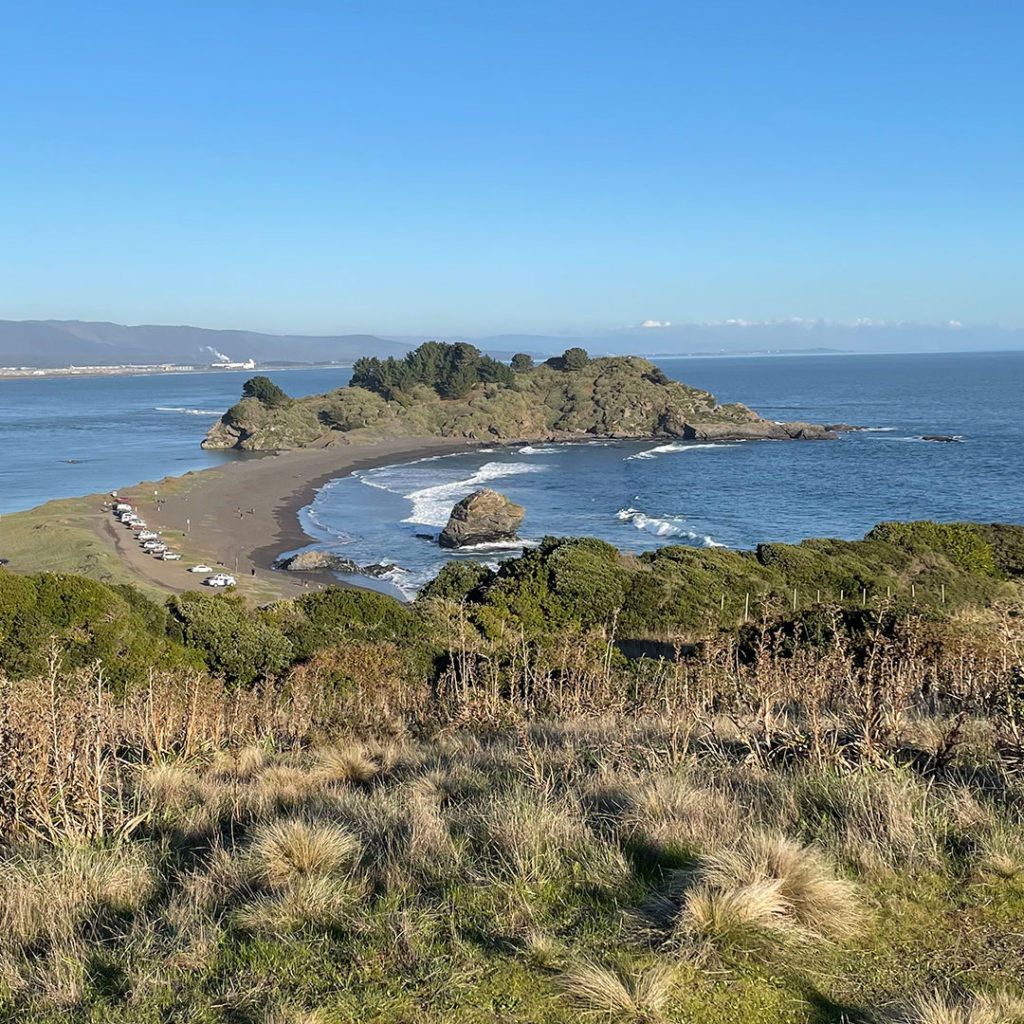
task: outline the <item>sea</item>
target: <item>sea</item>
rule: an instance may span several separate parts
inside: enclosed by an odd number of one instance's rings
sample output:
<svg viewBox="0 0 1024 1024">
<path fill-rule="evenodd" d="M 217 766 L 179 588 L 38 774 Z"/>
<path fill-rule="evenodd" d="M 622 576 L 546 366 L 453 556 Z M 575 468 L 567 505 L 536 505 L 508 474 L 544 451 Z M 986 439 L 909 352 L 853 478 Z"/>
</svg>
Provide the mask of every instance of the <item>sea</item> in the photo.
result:
<svg viewBox="0 0 1024 1024">
<path fill-rule="evenodd" d="M 616 441 L 495 447 L 357 472 L 326 485 L 299 517 L 313 543 L 360 563 L 394 565 L 382 578 L 357 580 L 408 599 L 451 558 L 472 558 L 493 563 L 549 536 L 596 536 L 625 551 L 641 552 L 669 544 L 747 549 L 763 541 L 795 542 L 814 535 L 858 539 L 880 520 L 916 519 L 1024 522 L 1024 421 L 1024 352 L 1005 353 L 668 358 L 654 360 L 669 376 L 711 391 L 723 402 L 741 401 L 768 418 L 863 426 L 830 442 L 662 442 Z M 243 456 L 198 448 L 206 429 L 238 396 L 247 372 L 218 371 L 204 374 L 0 381 L 0 513 L 34 506 L 50 498 L 105 491 Z M 432 539 L 443 526 L 454 503 L 483 485 L 501 491 L 526 509 L 520 544 L 453 553 L 440 549 Z M 304 369 L 272 372 L 271 377 L 291 395 L 322 392 L 348 382 L 348 369 Z M 952 444 L 922 440 L 927 434 L 954 437 Z"/>
</svg>

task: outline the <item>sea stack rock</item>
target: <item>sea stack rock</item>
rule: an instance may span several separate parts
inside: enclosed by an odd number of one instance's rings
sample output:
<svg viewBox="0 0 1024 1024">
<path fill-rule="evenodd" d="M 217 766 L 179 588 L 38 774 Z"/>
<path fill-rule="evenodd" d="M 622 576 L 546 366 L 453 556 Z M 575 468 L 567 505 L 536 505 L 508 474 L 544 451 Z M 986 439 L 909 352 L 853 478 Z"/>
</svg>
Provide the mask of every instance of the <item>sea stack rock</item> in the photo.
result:
<svg viewBox="0 0 1024 1024">
<path fill-rule="evenodd" d="M 481 544 L 514 541 L 525 514 L 524 508 L 514 503 L 507 497 L 490 489 L 479 489 L 458 502 L 453 508 L 447 524 L 438 539 L 439 546 L 447 548 L 457 548 Z"/>
</svg>

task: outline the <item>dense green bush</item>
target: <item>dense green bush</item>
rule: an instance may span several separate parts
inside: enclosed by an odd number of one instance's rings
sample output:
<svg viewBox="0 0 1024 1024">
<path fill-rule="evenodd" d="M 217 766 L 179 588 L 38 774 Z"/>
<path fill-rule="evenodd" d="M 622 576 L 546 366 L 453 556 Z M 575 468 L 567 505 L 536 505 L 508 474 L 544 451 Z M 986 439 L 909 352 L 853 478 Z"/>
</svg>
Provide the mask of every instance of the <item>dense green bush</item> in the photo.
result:
<svg viewBox="0 0 1024 1024">
<path fill-rule="evenodd" d="M 446 563 L 435 578 L 426 584 L 416 599 L 421 602 L 433 599 L 440 599 L 459 602 L 465 599 L 470 593 L 494 578 L 493 571 L 480 562 L 456 560 Z"/>
<path fill-rule="evenodd" d="M 994 575 L 997 569 L 991 548 L 975 524 L 967 523 L 937 523 L 929 521 L 911 522 L 887 522 L 877 525 L 867 536 L 867 540 L 881 540 L 914 553 L 926 551 L 940 551 L 945 554 L 952 564 L 968 572 Z"/>
<path fill-rule="evenodd" d="M 62 670 L 72 670 L 101 664 L 107 680 L 119 685 L 132 679 L 144 678 L 153 666 L 166 667 L 193 662 L 179 643 L 163 609 L 129 587 L 112 587 L 80 576 L 45 573 L 24 577 L 0 570 L 0 673 L 14 679 L 45 673 L 51 652 L 57 652 Z"/>
<path fill-rule="evenodd" d="M 223 675 L 230 683 L 249 684 L 260 678 L 278 674 L 293 662 L 293 651 L 291 643 L 276 625 L 266 622 L 262 616 L 253 616 L 242 595 L 221 595 L 190 592 L 171 598 L 170 611 L 180 623 L 186 645 L 201 653 L 206 665 L 211 672 Z"/>
</svg>

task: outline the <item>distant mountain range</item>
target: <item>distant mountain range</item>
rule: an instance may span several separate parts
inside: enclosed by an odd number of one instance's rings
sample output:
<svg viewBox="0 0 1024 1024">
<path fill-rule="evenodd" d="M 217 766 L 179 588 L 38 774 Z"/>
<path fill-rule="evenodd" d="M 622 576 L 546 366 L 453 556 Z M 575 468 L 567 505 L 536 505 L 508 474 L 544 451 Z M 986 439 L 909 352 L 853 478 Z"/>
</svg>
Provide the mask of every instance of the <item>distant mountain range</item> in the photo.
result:
<svg viewBox="0 0 1024 1024">
<path fill-rule="evenodd" d="M 215 330 L 186 326 L 143 325 L 129 326 L 103 322 L 63 321 L 0 321 L 0 366 L 21 366 L 37 368 L 173 363 L 202 365 L 219 361 L 296 362 L 350 362 L 362 355 L 402 355 L 410 348 L 406 344 L 369 335 L 314 336 L 265 334 L 247 331 Z"/>
<path fill-rule="evenodd" d="M 362 355 L 401 355 L 426 340 L 468 341 L 500 359 L 522 350 L 534 356 L 547 356 L 579 344 L 593 355 L 657 355 L 774 354 L 824 352 L 923 352 L 1024 349 L 1024 330 L 991 326 L 865 322 L 846 324 L 825 321 L 793 320 L 753 323 L 738 321 L 703 324 L 654 324 L 586 334 L 564 335 L 511 334 L 461 338 L 450 336 L 382 337 L 364 334 L 326 336 L 278 335 L 246 331 L 158 325 L 123 326 L 112 322 L 49 321 L 0 321 L 0 366 L 43 368 L 167 363 L 205 365 L 213 362 L 254 360 L 260 363 L 349 363 Z"/>
<path fill-rule="evenodd" d="M 769 322 L 728 321 L 719 323 L 665 324 L 629 327 L 601 332 L 581 333 L 570 336 L 512 334 L 450 340 L 467 340 L 493 355 L 523 351 L 533 354 L 559 353 L 569 346 L 580 345 L 594 355 L 640 355 L 645 356 L 778 354 L 858 352 L 922 352 L 1012 350 L 1024 349 L 1024 330 L 994 326 L 964 326 L 956 323 L 934 324 L 900 323 L 869 321 L 853 323 L 795 319 Z M 396 338 L 415 346 L 428 338 Z"/>
</svg>

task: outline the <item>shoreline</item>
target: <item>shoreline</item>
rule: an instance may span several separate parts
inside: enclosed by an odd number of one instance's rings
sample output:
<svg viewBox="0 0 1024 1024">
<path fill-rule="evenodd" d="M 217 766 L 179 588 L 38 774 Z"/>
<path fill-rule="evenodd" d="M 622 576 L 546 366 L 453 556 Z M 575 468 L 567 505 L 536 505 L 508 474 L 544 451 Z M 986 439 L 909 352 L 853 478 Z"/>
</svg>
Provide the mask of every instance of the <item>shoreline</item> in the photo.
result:
<svg viewBox="0 0 1024 1024">
<path fill-rule="evenodd" d="M 71 572 L 114 583 L 130 582 L 166 595 L 199 589 L 206 575 L 190 575 L 186 569 L 200 563 L 235 575 L 239 592 L 258 602 L 288 598 L 322 586 L 360 586 L 326 570 L 304 571 L 274 570 L 274 562 L 283 554 L 318 542 L 304 531 L 298 514 L 326 484 L 360 470 L 408 463 L 433 456 L 469 453 L 481 447 L 517 447 L 530 443 L 584 444 L 598 438 L 590 436 L 503 440 L 421 436 L 396 438 L 370 443 L 247 454 L 214 467 L 136 484 L 119 492 L 174 551 L 183 555 L 180 561 L 164 562 L 144 553 L 108 511 L 110 494 L 93 494 L 71 499 L 56 499 L 25 512 L 7 514 L 0 518 L 0 554 L 9 558 L 9 568 L 16 572 Z M 607 436 L 606 440 L 654 441 L 664 438 Z"/>
<path fill-rule="evenodd" d="M 204 576 L 187 572 L 193 564 L 206 564 L 236 574 L 239 592 L 259 602 L 297 596 L 311 588 L 346 585 L 329 572 L 274 571 L 272 564 L 282 554 L 317 542 L 304 532 L 298 514 L 325 484 L 360 470 L 436 456 L 470 452 L 486 442 L 463 439 L 407 437 L 371 444 L 256 454 L 206 469 L 139 483 L 119 491 L 119 498 L 129 501 L 182 559 L 166 563 L 145 553 L 109 512 L 109 493 L 54 500 L 26 511 L 0 517 L 0 549 L 14 572 L 29 574 L 42 571 L 77 573 L 113 583 L 133 582 L 148 590 L 171 594 L 200 589 Z"/>
</svg>

